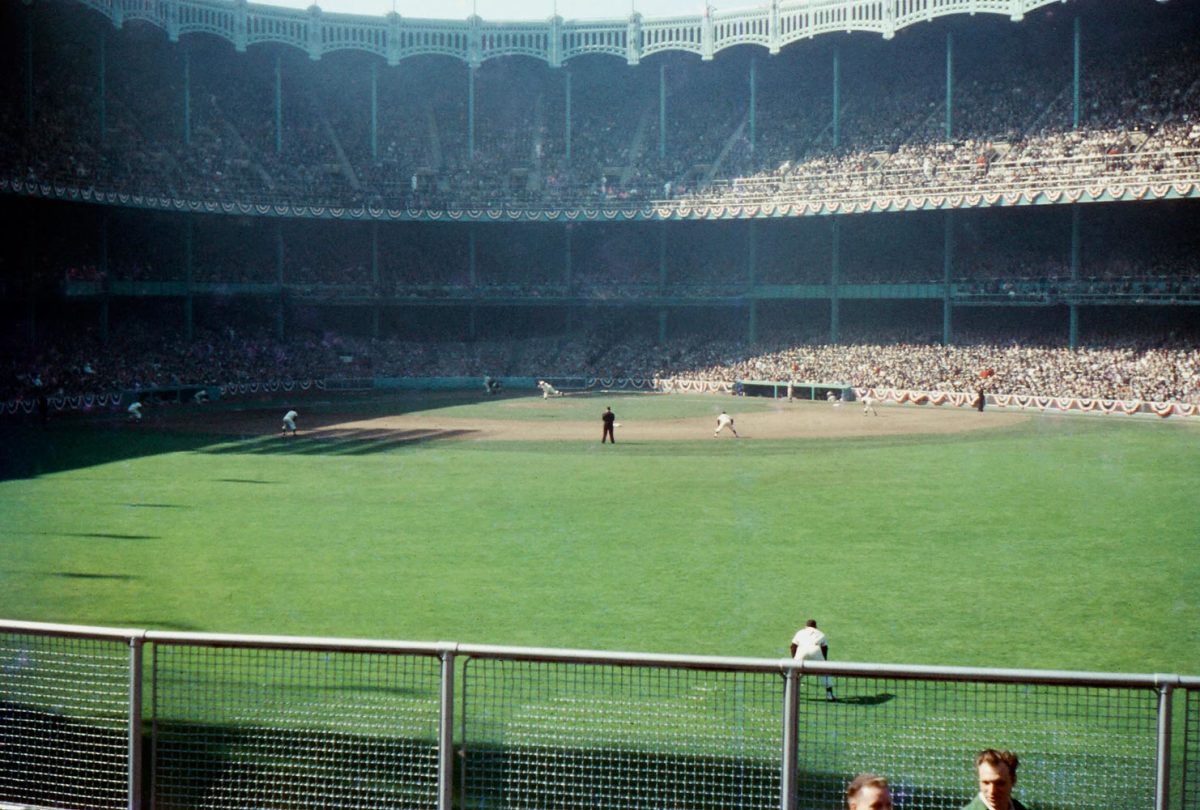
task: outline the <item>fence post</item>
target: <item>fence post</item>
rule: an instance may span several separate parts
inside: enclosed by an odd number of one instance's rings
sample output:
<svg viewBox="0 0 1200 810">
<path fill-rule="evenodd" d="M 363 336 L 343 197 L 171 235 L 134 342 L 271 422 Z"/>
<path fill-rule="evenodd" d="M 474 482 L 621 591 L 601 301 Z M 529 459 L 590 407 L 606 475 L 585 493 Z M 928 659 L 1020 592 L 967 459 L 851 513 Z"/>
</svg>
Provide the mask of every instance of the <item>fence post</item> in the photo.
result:
<svg viewBox="0 0 1200 810">
<path fill-rule="evenodd" d="M 128 810 L 142 810 L 142 776 L 143 766 L 142 725 L 143 637 L 135 636 L 130 638 L 129 677 L 128 768 Z"/>
<path fill-rule="evenodd" d="M 789 668 L 784 670 L 785 685 L 784 697 L 781 774 L 781 810 L 794 810 L 794 801 L 796 794 L 797 748 L 798 724 L 798 698 L 799 678 L 797 670 Z"/>
<path fill-rule="evenodd" d="M 1178 676 L 1158 676 L 1162 678 L 1158 685 L 1158 719 L 1156 761 L 1155 810 L 1169 810 L 1171 743 L 1173 691 Z"/>
<path fill-rule="evenodd" d="M 453 705 L 454 685 L 455 654 L 452 647 L 441 651 L 440 710 L 438 732 L 438 810 L 452 810 L 453 726 L 454 709 Z"/>
</svg>

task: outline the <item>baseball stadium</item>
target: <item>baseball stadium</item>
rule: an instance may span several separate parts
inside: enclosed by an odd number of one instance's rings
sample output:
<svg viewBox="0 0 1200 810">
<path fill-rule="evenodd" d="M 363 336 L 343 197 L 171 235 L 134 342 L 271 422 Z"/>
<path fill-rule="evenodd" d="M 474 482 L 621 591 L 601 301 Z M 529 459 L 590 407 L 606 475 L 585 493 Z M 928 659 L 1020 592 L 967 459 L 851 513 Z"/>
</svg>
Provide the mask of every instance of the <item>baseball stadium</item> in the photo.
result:
<svg viewBox="0 0 1200 810">
<path fill-rule="evenodd" d="M 10 227 L 0 257 L 0 808 L 607 810 L 1023 810 L 1200 810 L 1200 4 L 1181 0 L 777 0 L 662 17 L 623 8 L 590 18 L 493 19 L 433 3 L 427 15 L 338 13 L 226 0 L 8 0 L 0 6 L 0 206 Z"/>
</svg>

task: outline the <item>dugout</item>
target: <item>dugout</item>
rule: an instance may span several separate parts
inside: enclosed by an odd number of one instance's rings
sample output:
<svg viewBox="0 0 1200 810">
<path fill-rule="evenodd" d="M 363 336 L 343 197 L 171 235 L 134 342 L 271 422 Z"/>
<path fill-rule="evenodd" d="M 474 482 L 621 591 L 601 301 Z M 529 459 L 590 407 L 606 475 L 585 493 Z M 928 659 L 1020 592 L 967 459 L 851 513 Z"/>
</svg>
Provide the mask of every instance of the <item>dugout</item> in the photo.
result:
<svg viewBox="0 0 1200 810">
<path fill-rule="evenodd" d="M 851 402 L 856 399 L 854 389 L 844 383 L 792 382 L 792 398 L 802 400 L 826 400 L 829 392 L 833 392 L 842 401 Z M 735 394 L 742 396 L 767 397 L 777 399 L 787 399 L 789 382 L 784 381 L 739 380 L 735 382 Z"/>
</svg>

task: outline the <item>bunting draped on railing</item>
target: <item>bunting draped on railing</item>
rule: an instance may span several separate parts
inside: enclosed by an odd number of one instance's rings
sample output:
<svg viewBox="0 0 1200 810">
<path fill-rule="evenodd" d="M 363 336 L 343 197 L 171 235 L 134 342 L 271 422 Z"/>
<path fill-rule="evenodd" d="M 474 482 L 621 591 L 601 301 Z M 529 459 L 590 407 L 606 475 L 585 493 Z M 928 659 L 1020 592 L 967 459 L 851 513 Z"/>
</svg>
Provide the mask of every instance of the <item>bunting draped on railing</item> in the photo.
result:
<svg viewBox="0 0 1200 810">
<path fill-rule="evenodd" d="M 585 385 L 588 389 L 597 388 L 609 390 L 616 389 L 649 390 L 657 390 L 658 381 L 641 378 L 586 378 Z"/>
<path fill-rule="evenodd" d="M 1171 416 L 1200 416 L 1200 403 L 1153 402 L 1140 400 L 1116 400 L 1012 394 L 990 394 L 986 403 L 995 407 L 1047 410 L 1066 412 L 1096 412 L 1104 414 L 1135 415 L 1141 413 L 1153 414 L 1163 418 Z M 878 401 L 905 404 L 963 407 L 973 407 L 977 394 L 956 392 L 930 392 L 893 389 L 855 388 L 856 395 L 859 399 L 868 394 Z"/>
<path fill-rule="evenodd" d="M 321 391 L 326 390 L 326 382 L 322 380 L 307 380 L 301 381 L 281 380 L 270 380 L 245 383 L 227 383 L 220 386 L 220 390 L 222 397 L 237 395 L 256 395 L 262 393 L 275 393 L 281 390 L 285 392 L 291 392 L 295 390 L 307 391 L 313 388 Z"/>
<path fill-rule="evenodd" d="M 916 191 L 892 194 L 877 192 L 840 195 L 836 198 L 783 201 L 776 203 L 687 200 L 668 205 L 648 201 L 627 203 L 618 207 L 566 206 L 554 209 L 513 207 L 453 209 L 361 206 L 345 207 L 181 199 L 68 186 L 53 182 L 39 182 L 0 176 L 0 192 L 47 198 L 181 212 L 373 221 L 535 222 L 682 220 L 725 220 L 963 208 L 1000 205 L 1015 206 L 1060 202 L 1135 201 L 1200 195 L 1200 183 L 1185 181 L 1128 183 L 1115 180 L 1071 189 L 1029 189 L 1011 192 L 950 194 Z"/>
<path fill-rule="evenodd" d="M 122 400 L 122 393 L 91 393 L 71 396 L 52 396 L 46 398 L 49 408 L 55 411 L 107 409 L 119 406 Z M 5 415 L 32 414 L 37 410 L 37 398 L 17 398 L 0 404 L 0 412 Z"/>
<path fill-rule="evenodd" d="M 657 380 L 657 390 L 668 393 L 731 393 L 734 387 L 734 383 L 728 382 L 702 380 L 680 379 Z"/>
</svg>

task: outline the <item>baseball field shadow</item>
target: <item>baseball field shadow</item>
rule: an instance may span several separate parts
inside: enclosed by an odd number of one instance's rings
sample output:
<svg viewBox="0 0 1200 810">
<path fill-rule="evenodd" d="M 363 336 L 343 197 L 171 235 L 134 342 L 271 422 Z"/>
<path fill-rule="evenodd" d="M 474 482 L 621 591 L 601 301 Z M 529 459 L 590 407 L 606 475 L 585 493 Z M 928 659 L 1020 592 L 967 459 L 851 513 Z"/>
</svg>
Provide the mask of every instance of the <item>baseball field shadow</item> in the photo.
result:
<svg viewBox="0 0 1200 810">
<path fill-rule="evenodd" d="M 481 432 L 469 429 L 418 429 L 404 430 L 353 428 L 336 428 L 307 433 L 302 432 L 294 435 L 276 434 L 220 443 L 199 451 L 208 454 L 309 455 L 365 455 L 434 442 L 462 439 Z"/>
<path fill-rule="evenodd" d="M 105 580 L 126 581 L 135 579 L 134 576 L 122 574 L 108 574 L 68 571 L 59 571 L 55 572 L 48 572 L 46 576 L 58 578 L 86 580 Z"/>
<path fill-rule="evenodd" d="M 874 695 L 859 695 L 847 697 L 839 697 L 838 702 L 844 704 L 862 706 L 876 706 L 885 704 L 895 699 L 897 695 L 890 693 L 881 693 Z"/>
<path fill-rule="evenodd" d="M 97 532 L 37 532 L 34 534 L 56 537 L 87 539 L 118 540 L 155 540 L 162 538 L 158 535 L 132 534 L 120 533 Z"/>
</svg>

